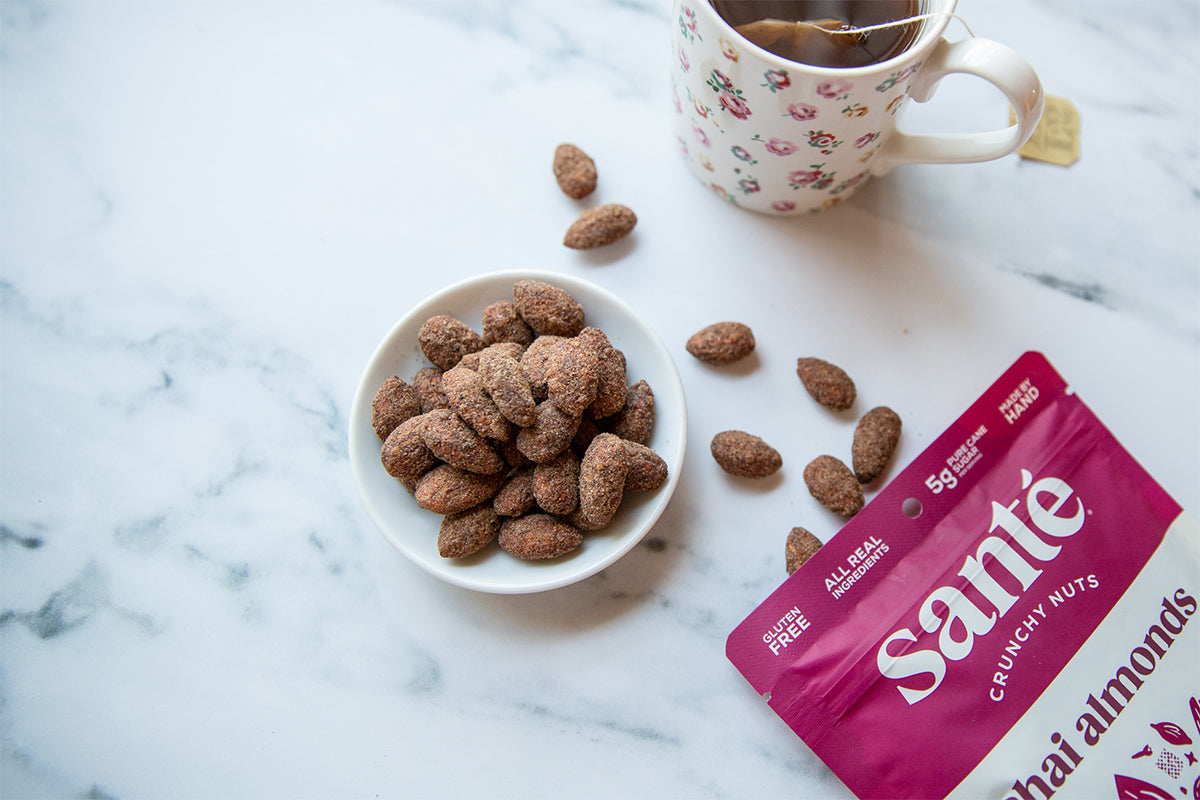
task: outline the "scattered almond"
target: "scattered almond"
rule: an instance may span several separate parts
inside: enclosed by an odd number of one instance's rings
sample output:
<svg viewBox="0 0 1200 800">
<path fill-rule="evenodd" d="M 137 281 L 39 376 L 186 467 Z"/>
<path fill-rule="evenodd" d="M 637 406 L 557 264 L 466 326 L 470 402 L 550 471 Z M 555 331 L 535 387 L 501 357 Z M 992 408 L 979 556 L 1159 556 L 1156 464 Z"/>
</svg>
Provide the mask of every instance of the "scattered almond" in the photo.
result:
<svg viewBox="0 0 1200 800">
<path fill-rule="evenodd" d="M 813 556 L 822 545 L 821 541 L 812 533 L 801 527 L 793 527 L 787 537 L 785 549 L 786 570 L 789 575 Z"/>
<path fill-rule="evenodd" d="M 592 193 L 597 185 L 597 171 L 593 159 L 577 146 L 565 142 L 556 148 L 553 161 L 553 171 L 558 185 L 565 194 L 574 199 L 580 199 Z"/>
<path fill-rule="evenodd" d="M 900 438 L 902 422 L 898 414 L 887 406 L 879 406 L 868 411 L 860 420 L 855 429 L 852 444 L 852 460 L 853 470 L 858 481 L 863 484 L 869 484 L 880 476 L 891 459 Z"/>
<path fill-rule="evenodd" d="M 637 219 L 633 211 L 627 207 L 619 204 L 609 203 L 584 211 L 568 229 L 564 238 L 564 245 L 570 248 L 580 250 L 592 249 L 609 245 L 627 236 L 635 227 Z"/>
<path fill-rule="evenodd" d="M 710 445 L 710 452 L 722 469 L 732 475 L 748 478 L 764 478 L 778 471 L 782 465 L 781 455 L 761 438 L 740 430 L 730 430 L 716 434 Z"/>
<path fill-rule="evenodd" d="M 751 328 L 743 323 L 732 321 L 725 321 L 712 324 L 691 335 L 686 344 L 686 350 L 699 360 L 716 365 L 723 365 L 735 362 L 749 355 L 755 349 L 755 339 Z"/>
<path fill-rule="evenodd" d="M 821 405 L 834 410 L 845 410 L 851 407 L 856 399 L 856 390 L 854 382 L 840 367 L 818 358 L 804 357 L 797 360 L 797 374 L 808 393 Z"/>
<path fill-rule="evenodd" d="M 862 486 L 848 466 L 838 459 L 829 455 L 820 455 L 806 466 L 804 472 L 804 480 L 812 496 L 830 511 L 845 517 L 852 517 L 865 505 L 865 498 Z"/>
</svg>

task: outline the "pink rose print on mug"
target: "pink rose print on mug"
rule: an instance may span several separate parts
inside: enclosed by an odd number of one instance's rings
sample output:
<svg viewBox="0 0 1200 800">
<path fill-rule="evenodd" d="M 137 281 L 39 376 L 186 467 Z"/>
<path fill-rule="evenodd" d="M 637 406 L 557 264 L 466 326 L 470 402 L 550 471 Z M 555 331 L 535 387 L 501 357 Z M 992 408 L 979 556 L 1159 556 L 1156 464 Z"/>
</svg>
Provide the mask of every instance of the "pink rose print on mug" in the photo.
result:
<svg viewBox="0 0 1200 800">
<path fill-rule="evenodd" d="M 906 69 L 892 73 L 874 88 L 877 92 L 882 93 L 886 92 L 893 88 L 897 84 L 906 80 L 914 74 L 922 64 L 918 63 L 906 68 Z"/>
<path fill-rule="evenodd" d="M 739 181 L 739 186 L 744 194 L 750 195 L 762 191 L 757 179 L 751 178 L 745 178 Z"/>
<path fill-rule="evenodd" d="M 690 72 L 690 61 L 686 51 L 681 46 L 678 51 L 678 58 L 680 66 L 683 72 Z"/>
<path fill-rule="evenodd" d="M 715 92 L 730 91 L 734 89 L 733 84 L 731 79 L 721 71 L 716 69 L 712 69 L 706 82 Z"/>
<path fill-rule="evenodd" d="M 699 126 L 693 126 L 693 132 L 698 142 L 706 148 L 711 148 L 711 142 L 705 131 Z"/>
<path fill-rule="evenodd" d="M 734 157 L 751 165 L 757 164 L 758 162 L 747 149 L 739 145 L 735 145 L 731 148 L 731 152 Z"/>
<path fill-rule="evenodd" d="M 879 132 L 871 132 L 864 135 L 855 140 L 854 147 L 857 149 L 861 149 L 867 146 L 879 138 L 880 134 Z"/>
<path fill-rule="evenodd" d="M 719 105 L 736 118 L 744 120 L 751 116 L 751 111 L 743 96 L 742 91 L 734 87 L 730 78 L 717 69 L 712 69 L 706 84 L 719 94 Z"/>
<path fill-rule="evenodd" d="M 797 121 L 810 121 L 816 118 L 819 112 L 816 107 L 806 103 L 792 103 L 787 108 L 787 113 L 783 116 L 790 116 Z"/>
<path fill-rule="evenodd" d="M 682 34 L 687 37 L 689 41 L 694 43 L 697 40 L 704 41 L 698 34 L 695 12 L 689 6 L 683 6 L 678 20 Z"/>
<path fill-rule="evenodd" d="M 751 110 L 744 100 L 739 96 L 731 92 L 723 92 L 720 97 L 720 105 L 736 118 L 744 120 L 748 118 L 751 114 Z"/>
<path fill-rule="evenodd" d="M 761 135 L 757 134 L 752 139 L 752 141 L 763 143 L 768 152 L 774 155 L 781 156 L 787 156 L 796 152 L 800 148 L 792 142 L 773 137 L 765 140 Z"/>
<path fill-rule="evenodd" d="M 842 144 L 842 141 L 837 139 L 834 134 L 825 132 L 824 130 L 814 131 L 808 131 L 808 143 L 811 147 L 821 149 L 823 154 L 829 154 L 835 148 Z"/>
<path fill-rule="evenodd" d="M 788 177 L 789 184 L 793 190 L 805 188 L 823 190 L 832 184 L 836 173 L 827 173 L 823 171 L 824 164 L 810 165 L 809 170 L 800 170 L 790 173 Z"/>
<path fill-rule="evenodd" d="M 780 201 L 776 201 L 772 203 L 772 208 L 779 213 L 788 213 L 796 209 L 796 204 L 791 201 L 782 200 Z"/>
<path fill-rule="evenodd" d="M 786 70 L 776 70 L 772 69 L 764 73 L 764 78 L 765 82 L 760 85 L 774 93 L 780 89 L 785 88 L 791 85 L 790 79 Z"/>
<path fill-rule="evenodd" d="M 856 186 L 865 180 L 869 174 L 868 172 L 862 172 L 844 182 L 832 190 L 830 194 L 838 195 Z"/>
<path fill-rule="evenodd" d="M 849 81 L 839 78 L 825 81 L 817 85 L 816 90 L 817 94 L 827 99 L 836 100 L 846 99 L 849 95 L 853 88 L 853 84 Z"/>
</svg>

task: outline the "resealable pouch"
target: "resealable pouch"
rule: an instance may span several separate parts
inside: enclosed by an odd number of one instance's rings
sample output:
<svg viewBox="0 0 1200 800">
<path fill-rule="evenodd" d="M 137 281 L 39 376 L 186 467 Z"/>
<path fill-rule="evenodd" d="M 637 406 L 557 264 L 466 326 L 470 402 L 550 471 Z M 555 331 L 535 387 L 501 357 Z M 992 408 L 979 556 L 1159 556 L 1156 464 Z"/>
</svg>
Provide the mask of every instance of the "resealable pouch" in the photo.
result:
<svg viewBox="0 0 1200 800">
<path fill-rule="evenodd" d="M 1200 527 L 1124 449 L 1040 353 L 1026 353 L 954 423 L 737 627 L 727 640 L 727 656 L 776 712 L 860 798 L 1099 798 L 1200 800 Z"/>
</svg>

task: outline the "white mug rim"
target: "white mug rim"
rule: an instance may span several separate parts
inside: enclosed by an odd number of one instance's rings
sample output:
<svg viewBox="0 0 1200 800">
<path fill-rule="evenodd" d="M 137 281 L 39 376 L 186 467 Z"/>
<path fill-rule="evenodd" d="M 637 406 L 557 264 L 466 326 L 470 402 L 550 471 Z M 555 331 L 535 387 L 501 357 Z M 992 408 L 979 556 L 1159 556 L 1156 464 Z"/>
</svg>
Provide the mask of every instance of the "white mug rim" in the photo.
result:
<svg viewBox="0 0 1200 800">
<path fill-rule="evenodd" d="M 924 14 L 937 14 L 939 18 L 931 19 L 914 44 L 890 59 L 863 66 L 842 68 L 813 65 L 787 59 L 757 45 L 735 30 L 713 7 L 711 0 L 698 0 L 706 9 L 727 39 L 738 41 L 740 47 L 748 49 L 755 57 L 773 67 L 819 76 L 858 77 L 889 71 L 898 63 L 905 62 L 920 54 L 940 40 L 952 17 L 958 0 L 932 0 L 932 4 L 938 6 L 937 10 L 920 12 Z"/>
</svg>

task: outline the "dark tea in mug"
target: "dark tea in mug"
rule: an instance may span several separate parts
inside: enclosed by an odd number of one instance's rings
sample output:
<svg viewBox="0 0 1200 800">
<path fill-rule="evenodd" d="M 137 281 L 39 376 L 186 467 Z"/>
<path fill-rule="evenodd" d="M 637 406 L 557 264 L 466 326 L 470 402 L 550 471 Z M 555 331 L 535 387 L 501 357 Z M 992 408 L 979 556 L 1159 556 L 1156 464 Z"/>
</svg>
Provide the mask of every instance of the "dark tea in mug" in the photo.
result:
<svg viewBox="0 0 1200 800">
<path fill-rule="evenodd" d="M 917 20 L 875 30 L 861 32 L 853 30 L 915 18 L 920 14 L 920 0 L 710 0 L 713 7 L 738 33 L 753 43 L 787 60 L 823 67 L 850 68 L 875 64 L 899 55 L 912 45 L 920 35 L 921 23 Z"/>
</svg>

